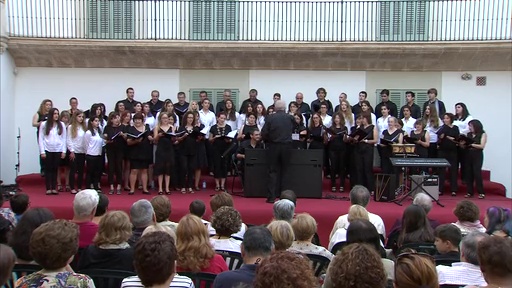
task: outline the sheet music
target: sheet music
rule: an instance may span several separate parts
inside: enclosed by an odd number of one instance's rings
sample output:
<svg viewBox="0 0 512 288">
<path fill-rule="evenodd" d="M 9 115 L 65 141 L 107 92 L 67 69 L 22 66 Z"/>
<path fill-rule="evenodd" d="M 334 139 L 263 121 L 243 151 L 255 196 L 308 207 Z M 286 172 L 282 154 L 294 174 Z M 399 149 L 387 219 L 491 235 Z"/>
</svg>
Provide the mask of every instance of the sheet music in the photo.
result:
<svg viewBox="0 0 512 288">
<path fill-rule="evenodd" d="M 203 135 L 208 135 L 211 128 L 211 126 L 207 126 L 201 130 L 200 133 L 205 134 Z"/>
<path fill-rule="evenodd" d="M 296 133 L 293 133 L 292 136 L 292 140 L 295 141 L 299 141 L 300 139 L 300 134 Z"/>
<path fill-rule="evenodd" d="M 234 130 L 230 132 L 226 135 L 226 137 L 234 139 L 236 136 L 238 132 L 237 130 Z"/>
</svg>

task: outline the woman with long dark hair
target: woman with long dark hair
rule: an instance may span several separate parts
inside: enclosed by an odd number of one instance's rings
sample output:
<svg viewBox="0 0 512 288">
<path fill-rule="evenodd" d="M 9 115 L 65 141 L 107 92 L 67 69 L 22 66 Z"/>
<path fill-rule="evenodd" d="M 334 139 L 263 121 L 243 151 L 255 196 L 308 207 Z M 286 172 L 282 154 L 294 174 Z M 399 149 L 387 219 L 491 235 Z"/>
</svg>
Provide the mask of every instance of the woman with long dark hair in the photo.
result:
<svg viewBox="0 0 512 288">
<path fill-rule="evenodd" d="M 54 194 L 58 194 L 56 184 L 57 186 L 57 172 L 61 159 L 64 159 L 67 151 L 66 139 L 67 135 L 65 127 L 63 123 L 59 121 L 60 114 L 58 108 L 51 108 L 49 111 L 49 116 L 47 120 L 41 123 L 39 134 L 39 149 L 41 158 L 45 160 L 45 171 L 46 195 Z"/>
<path fill-rule="evenodd" d="M 109 193 L 110 195 L 114 194 L 114 184 L 116 184 L 116 194 L 120 196 L 123 182 L 123 163 L 125 144 L 123 129 L 121 122 L 121 118 L 119 114 L 115 112 L 109 113 L 107 124 L 103 132 L 106 143 L 107 161 L 108 159 L 108 180 L 110 187 Z M 113 180 L 115 175 L 115 181 Z"/>
<path fill-rule="evenodd" d="M 223 155 L 228 148 L 230 147 L 231 139 L 226 137 L 231 131 L 231 127 L 226 124 L 226 114 L 223 112 L 219 112 L 217 118 L 217 124 L 213 125 L 210 130 L 209 140 L 211 144 L 213 152 L 214 169 L 215 187 L 215 192 L 220 190 L 225 191 L 225 183 L 227 175 L 227 169 L 228 165 L 227 158 L 229 157 L 223 157 Z"/>
<path fill-rule="evenodd" d="M 443 116 L 443 125 L 437 133 L 438 137 L 438 155 L 440 158 L 444 158 L 450 163 L 450 167 L 448 167 L 450 178 L 450 188 L 452 196 L 456 196 L 458 189 L 457 178 L 458 174 L 457 147 L 457 143 L 460 132 L 458 127 L 453 124 L 454 116 L 452 113 L 445 113 Z M 439 172 L 439 192 L 441 196 L 444 191 L 444 184 L 446 177 L 446 168 L 441 168 Z"/>
<path fill-rule="evenodd" d="M 358 128 L 365 132 L 366 136 L 362 139 L 357 139 L 357 144 L 354 155 L 355 155 L 355 162 L 357 173 L 357 178 L 360 184 L 368 188 L 372 196 L 375 191 L 375 183 L 373 169 L 374 146 L 377 142 L 378 136 L 377 128 L 371 123 L 371 114 L 367 112 L 364 112 L 358 116 L 361 126 Z"/>
<path fill-rule="evenodd" d="M 427 217 L 425 210 L 421 207 L 413 204 L 409 206 L 404 210 L 402 218 L 402 227 L 400 232 L 398 238 L 394 251 L 399 248 L 406 244 L 415 243 L 434 243 L 435 239 L 434 233 L 432 228 Z"/>
<path fill-rule="evenodd" d="M 123 133 L 123 156 L 123 181 L 124 191 L 130 191 L 129 181 L 130 175 L 130 170 L 129 147 L 127 143 L 127 135 L 128 131 L 131 126 L 131 112 L 126 110 L 120 114 L 121 129 Z"/>
<path fill-rule="evenodd" d="M 294 116 L 295 122 L 293 133 L 294 134 L 296 135 L 294 140 L 292 140 L 292 144 L 294 149 L 307 149 L 307 143 L 306 141 L 308 132 L 307 129 L 304 124 L 304 116 L 298 112 L 297 112 L 292 116 Z"/>
<path fill-rule="evenodd" d="M 482 123 L 478 120 L 474 119 L 469 122 L 469 128 L 470 132 L 467 134 L 467 138 L 471 140 L 472 143 L 466 143 L 464 140 L 460 143 L 462 147 L 467 149 L 466 157 L 467 187 L 467 193 L 465 197 L 469 198 L 473 196 L 473 183 L 475 183 L 477 191 L 479 195 L 479 199 L 485 199 L 485 192 L 483 186 L 482 172 L 483 158 L 483 151 L 485 148 L 487 140 L 487 135 L 483 128 Z"/>
<path fill-rule="evenodd" d="M 465 103 L 460 102 L 455 104 L 455 118 L 453 124 L 459 128 L 459 132 L 463 135 L 467 135 L 470 131 L 469 130 L 469 123 L 473 118 L 470 113 Z M 457 167 L 461 166 L 460 167 L 461 178 L 463 182 L 466 182 L 467 178 L 466 159 L 467 155 L 467 151 L 459 146 L 457 150 L 457 161 L 458 159 Z"/>
<path fill-rule="evenodd" d="M 40 127 L 41 123 L 42 123 L 48 119 L 48 115 L 50 110 L 53 106 L 52 100 L 48 99 L 44 99 L 41 103 L 38 110 L 34 116 L 33 117 L 32 122 L 32 126 L 37 128 L 36 129 L 36 138 L 39 145 L 39 135 Z M 45 174 L 44 167 L 45 160 L 41 157 L 39 157 L 40 169 L 40 173 L 43 178 Z"/>
<path fill-rule="evenodd" d="M 226 124 L 230 126 L 232 131 L 238 129 L 238 122 L 239 114 L 236 110 L 234 104 L 232 100 L 229 99 L 225 101 L 225 112 L 227 116 L 226 120 Z"/>
<path fill-rule="evenodd" d="M 101 192 L 100 184 L 102 169 L 103 171 L 102 162 L 102 152 L 103 148 L 104 140 L 102 136 L 102 130 L 100 126 L 100 122 L 101 120 L 99 116 L 95 115 L 89 118 L 88 122 L 88 126 L 84 136 L 84 142 L 86 150 L 86 161 L 87 165 L 86 182 L 86 187 L 94 189 Z"/>
<path fill-rule="evenodd" d="M 83 180 L 84 178 L 85 156 L 86 148 L 84 144 L 84 136 L 87 129 L 85 121 L 85 115 L 81 110 L 77 110 L 72 116 L 70 124 L 67 129 L 67 148 L 70 153 L 69 155 L 70 163 L 69 184 L 71 189 L 71 193 L 75 194 L 82 189 Z M 75 174 L 76 176 L 76 182 L 75 179 Z"/>
<path fill-rule="evenodd" d="M 337 192 L 336 182 L 337 174 L 340 179 L 339 189 L 340 193 L 344 191 L 344 184 L 346 172 L 345 169 L 346 153 L 347 129 L 345 124 L 345 120 L 340 113 L 337 113 L 332 115 L 332 122 L 327 138 L 328 139 L 327 146 L 330 161 L 331 165 L 331 192 Z"/>
</svg>

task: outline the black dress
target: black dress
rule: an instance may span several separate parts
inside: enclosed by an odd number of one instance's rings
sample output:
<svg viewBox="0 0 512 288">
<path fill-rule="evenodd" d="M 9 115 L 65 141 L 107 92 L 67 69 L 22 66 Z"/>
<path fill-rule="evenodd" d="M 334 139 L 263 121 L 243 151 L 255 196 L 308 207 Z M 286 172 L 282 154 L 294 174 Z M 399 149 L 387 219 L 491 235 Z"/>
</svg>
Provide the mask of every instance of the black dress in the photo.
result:
<svg viewBox="0 0 512 288">
<path fill-rule="evenodd" d="M 309 144 L 309 148 L 307 149 L 324 149 L 323 136 L 323 126 L 321 125 L 316 127 L 310 128 L 309 135 L 310 139 L 312 140 Z"/>
<path fill-rule="evenodd" d="M 390 159 L 393 155 L 392 151 L 392 147 L 391 145 L 387 145 L 382 148 L 382 164 L 383 173 L 388 174 L 393 174 L 396 172 L 391 163 Z M 390 141 L 394 143 L 398 143 L 399 139 L 399 135 L 402 134 L 402 130 L 398 129 L 391 134 L 389 132 L 387 128 L 386 130 L 382 132 L 383 139 L 386 140 Z"/>
<path fill-rule="evenodd" d="M 475 183 L 478 194 L 484 195 L 485 192 L 483 187 L 482 168 L 484 157 L 482 149 L 475 148 L 466 146 L 467 147 L 466 160 L 467 186 L 467 192 L 469 195 L 473 195 L 474 191 L 473 183 Z M 481 144 L 481 141 L 483 133 L 475 134 L 471 132 L 467 134 L 467 137 L 474 140 L 474 144 Z"/>
<path fill-rule="evenodd" d="M 153 147 L 148 137 L 151 131 L 147 123 L 144 127 L 145 134 L 142 137 L 142 141 L 134 145 L 129 146 L 130 169 L 147 169 L 152 161 L 152 155 Z M 133 126 L 128 128 L 128 133 L 135 135 L 142 133 Z"/>
<path fill-rule="evenodd" d="M 172 138 L 166 135 L 159 138 L 156 147 L 154 170 L 154 175 L 158 176 L 161 175 L 165 175 L 170 176 L 175 165 L 175 154 L 173 142 L 173 136 Z M 162 128 L 159 128 L 158 133 L 166 133 L 171 131 L 168 131 L 173 129 L 171 128 L 165 132 Z"/>
<path fill-rule="evenodd" d="M 308 129 L 303 125 L 300 125 L 298 124 L 294 127 L 293 134 L 299 134 L 299 137 L 304 141 L 294 140 L 292 142 L 293 149 L 307 149 L 307 141 L 305 141 L 305 138 L 307 138 L 307 134 L 305 135 L 300 135 L 300 131 L 301 132 Z"/>
<path fill-rule="evenodd" d="M 416 154 L 421 158 L 427 158 L 428 156 L 428 148 L 421 145 L 417 143 L 415 143 L 415 154 Z M 417 135 L 414 129 L 410 134 L 410 138 L 424 142 L 426 141 L 425 136 L 426 133 L 429 133 L 425 130 L 423 130 L 418 134 Z"/>
<path fill-rule="evenodd" d="M 247 124 L 243 126 L 242 133 L 244 136 L 244 140 L 250 140 L 250 136 L 252 132 L 252 131 L 256 130 L 260 130 L 259 129 L 257 125 L 258 124 L 252 125 L 247 125 Z"/>
<path fill-rule="evenodd" d="M 205 140 L 204 135 L 200 134 L 202 135 L 195 133 L 196 137 L 194 139 L 197 141 L 195 142 L 196 148 L 196 161 L 194 164 L 196 168 L 196 169 L 200 169 L 207 168 L 208 166 L 208 156 L 207 156 Z M 199 128 L 195 130 L 201 131 L 206 127 L 202 124 L 196 127 Z"/>
<path fill-rule="evenodd" d="M 357 143 L 356 150 L 356 155 L 357 159 L 355 160 L 357 168 L 358 174 L 358 180 L 360 184 L 368 188 L 369 191 L 375 191 L 375 181 L 373 171 L 374 145 L 375 144 L 364 143 L 366 142 L 362 141 Z M 374 140 L 373 135 L 374 125 L 370 125 L 365 128 L 362 126 L 358 129 L 362 129 L 366 134 L 366 140 Z"/>
<path fill-rule="evenodd" d="M 457 180 L 458 172 L 457 147 L 457 143 L 447 138 L 448 136 L 453 137 L 456 141 L 460 134 L 458 126 L 453 125 L 452 127 L 446 126 L 448 125 L 444 125 L 438 130 L 437 134 L 439 135 L 438 142 L 438 158 L 444 158 L 452 165 L 448 168 L 450 183 L 450 190 L 452 193 L 458 191 L 458 185 Z M 444 185 L 446 178 L 446 168 L 440 168 L 439 171 L 439 192 L 444 194 Z M 441 138 L 442 134 L 445 137 Z"/>
<path fill-rule="evenodd" d="M 121 137 L 123 140 L 120 150 L 121 148 L 123 151 L 123 159 L 125 160 L 129 160 L 129 147 L 127 143 L 126 139 L 125 139 Z M 131 126 L 132 125 L 129 125 L 121 124 L 121 131 L 126 134 L 129 130 Z"/>
<path fill-rule="evenodd" d="M 225 157 L 227 158 L 222 157 L 223 153 L 230 147 L 230 143 L 226 141 L 226 135 L 231 132 L 231 127 L 227 124 L 223 127 L 219 127 L 218 124 L 211 126 L 210 133 L 214 136 L 220 136 L 220 138 L 215 139 L 212 144 L 213 151 L 214 171 L 213 169 L 214 178 L 227 178 L 227 169 L 229 157 Z"/>
</svg>

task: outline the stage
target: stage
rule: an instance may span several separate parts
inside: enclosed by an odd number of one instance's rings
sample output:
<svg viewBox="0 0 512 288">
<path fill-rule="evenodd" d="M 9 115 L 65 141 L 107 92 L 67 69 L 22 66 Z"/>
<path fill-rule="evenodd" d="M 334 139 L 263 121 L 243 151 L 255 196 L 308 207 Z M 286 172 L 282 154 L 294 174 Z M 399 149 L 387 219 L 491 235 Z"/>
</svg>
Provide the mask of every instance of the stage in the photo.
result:
<svg viewBox="0 0 512 288">
<path fill-rule="evenodd" d="M 45 196 L 44 179 L 37 174 L 30 174 L 18 177 L 19 188 L 30 196 L 31 207 L 46 207 L 53 211 L 58 218 L 71 219 L 73 214 L 72 203 L 74 196 L 68 192 L 62 192 L 58 195 Z M 308 212 L 318 221 L 318 233 L 323 245 L 328 245 L 328 237 L 334 223 L 339 215 L 346 214 L 350 205 L 350 201 L 323 199 L 301 199 L 297 201 L 296 213 Z M 171 220 L 177 222 L 187 213 L 190 202 L 196 199 L 202 199 L 208 207 L 204 218 L 208 220 L 211 214 L 209 207 L 210 196 L 215 195 L 213 177 L 209 176 L 203 176 L 207 182 L 207 189 L 190 194 L 183 194 L 176 190 L 169 196 L 172 204 Z M 272 204 L 265 203 L 265 198 L 247 198 L 234 196 L 235 208 L 240 211 L 244 222 L 250 224 L 262 224 L 269 223 L 272 218 Z M 482 200 L 475 197 L 471 199 L 479 206 L 481 213 L 481 220 L 483 220 L 485 209 L 492 206 L 512 207 L 512 200 L 505 197 L 505 187 L 501 184 L 489 181 L 489 172 L 484 170 L 484 187 L 486 191 L 486 198 Z M 451 222 L 456 220 L 452 212 L 457 202 L 463 199 L 466 192 L 465 186 L 461 185 L 457 198 L 447 195 L 440 196 L 440 201 L 445 207 L 441 207 L 434 203 L 433 208 L 429 215 L 430 218 L 436 219 L 443 223 Z M 376 202 L 372 200 L 368 206 L 368 210 L 381 216 L 385 222 L 386 230 L 390 228 L 395 220 L 400 217 L 403 211 L 413 200 L 407 198 L 401 207 L 393 203 Z M 137 191 L 134 195 L 127 195 L 127 191 L 120 195 L 108 195 L 110 200 L 109 210 L 122 210 L 128 212 L 132 203 L 140 199 L 149 199 L 157 195 L 157 191 L 151 191 L 151 195 L 143 195 L 141 191 Z M 323 195 L 348 196 L 348 183 L 346 183 L 346 192 L 340 193 L 330 193 L 330 179 L 323 179 Z M 105 176 L 102 181 L 103 192 L 108 193 Z M 237 178 L 235 184 L 235 191 L 241 191 Z M 227 178 L 227 188 L 231 189 L 231 178 Z M 3 207 L 8 207 L 9 203 L 5 203 Z"/>
</svg>

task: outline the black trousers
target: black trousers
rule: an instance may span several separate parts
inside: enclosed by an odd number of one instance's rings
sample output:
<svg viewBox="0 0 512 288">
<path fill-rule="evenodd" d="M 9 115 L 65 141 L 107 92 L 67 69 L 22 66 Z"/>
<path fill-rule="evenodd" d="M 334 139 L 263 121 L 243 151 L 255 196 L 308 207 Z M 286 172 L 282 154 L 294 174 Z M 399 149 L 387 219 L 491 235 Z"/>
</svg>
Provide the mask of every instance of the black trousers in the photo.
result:
<svg viewBox="0 0 512 288">
<path fill-rule="evenodd" d="M 84 177 L 85 155 L 84 153 L 75 153 L 75 157 L 74 161 L 70 161 L 70 169 L 69 180 L 70 188 L 73 189 L 82 189 L 82 186 Z M 77 179 L 75 180 L 75 176 L 76 174 Z M 76 181 L 76 186 L 75 188 L 75 183 Z"/>
<path fill-rule="evenodd" d="M 194 174 L 196 168 L 194 164 L 198 161 L 196 159 L 197 155 L 180 155 L 180 163 L 181 167 L 180 172 L 181 184 L 181 188 L 192 188 L 193 186 Z"/>
<path fill-rule="evenodd" d="M 267 146 L 269 147 L 268 152 L 269 174 L 268 191 L 267 200 L 274 200 L 278 196 L 283 189 L 281 181 L 285 170 L 290 161 L 292 147 L 291 143 L 271 143 Z"/>
<path fill-rule="evenodd" d="M 86 183 L 86 188 L 90 188 L 91 184 L 95 188 L 93 189 L 99 190 L 99 186 L 98 186 L 101 178 L 102 170 L 102 163 L 103 163 L 101 154 L 100 156 L 98 156 L 86 155 L 87 168 Z"/>
<path fill-rule="evenodd" d="M 483 186 L 482 172 L 483 158 L 483 150 L 477 149 L 468 149 L 466 156 L 466 163 L 467 171 L 466 169 L 467 177 L 467 194 L 473 195 L 474 191 L 473 184 L 475 182 L 478 194 L 485 194 Z"/>
<path fill-rule="evenodd" d="M 460 168 L 461 177 L 462 181 L 467 181 L 467 171 L 466 164 L 467 150 L 463 148 L 459 147 L 458 146 L 457 153 L 457 157 L 458 163 L 457 168 L 461 167 Z"/>
<path fill-rule="evenodd" d="M 57 173 L 61 158 L 61 152 L 51 152 L 45 151 L 46 157 L 44 163 L 45 161 L 45 178 L 46 190 L 56 190 L 57 177 Z"/>
<path fill-rule="evenodd" d="M 457 150 L 438 150 L 438 158 L 444 158 L 448 161 L 451 166 L 447 168 L 448 169 L 450 184 L 450 192 L 457 192 L 458 190 L 457 176 L 458 172 Z M 439 192 L 444 193 L 444 185 L 446 178 L 446 168 L 440 168 L 439 171 Z"/>
<path fill-rule="evenodd" d="M 330 150 L 328 151 L 329 155 L 329 159 L 331 163 L 331 169 L 330 173 L 331 177 L 331 187 L 336 187 L 336 175 L 339 175 L 340 181 L 340 187 L 344 187 L 344 184 L 346 172 L 346 151 L 344 150 Z"/>
<path fill-rule="evenodd" d="M 357 147 L 356 150 L 357 155 L 355 161 L 356 164 L 358 184 L 365 186 L 369 191 L 375 191 L 375 180 L 373 170 L 373 164 L 374 152 L 373 145 L 363 144 L 358 145 L 367 145 L 367 147 Z"/>
<path fill-rule="evenodd" d="M 114 148 L 110 148 L 112 149 L 107 149 L 108 171 L 108 181 L 109 185 L 114 185 L 115 183 L 119 185 L 123 184 L 123 153 L 122 149 Z M 114 183 L 114 175 L 116 180 Z"/>
</svg>

